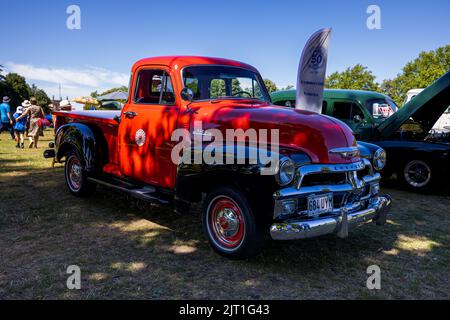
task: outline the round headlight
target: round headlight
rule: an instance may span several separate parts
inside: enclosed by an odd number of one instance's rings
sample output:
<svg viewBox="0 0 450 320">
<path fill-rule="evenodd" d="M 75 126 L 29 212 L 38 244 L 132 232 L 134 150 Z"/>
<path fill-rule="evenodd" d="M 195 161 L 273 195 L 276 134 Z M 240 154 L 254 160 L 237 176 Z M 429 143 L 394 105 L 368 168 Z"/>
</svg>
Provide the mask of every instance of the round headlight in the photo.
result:
<svg viewBox="0 0 450 320">
<path fill-rule="evenodd" d="M 385 150 L 380 148 L 375 152 L 373 160 L 373 164 L 374 168 L 378 171 L 382 170 L 385 167 L 386 163 L 386 154 Z"/>
<path fill-rule="evenodd" d="M 281 160 L 280 158 L 278 172 L 276 175 L 276 179 L 279 185 L 284 186 L 288 185 L 289 184 L 294 180 L 295 174 L 295 164 L 293 160 L 287 157 L 283 157 Z"/>
</svg>

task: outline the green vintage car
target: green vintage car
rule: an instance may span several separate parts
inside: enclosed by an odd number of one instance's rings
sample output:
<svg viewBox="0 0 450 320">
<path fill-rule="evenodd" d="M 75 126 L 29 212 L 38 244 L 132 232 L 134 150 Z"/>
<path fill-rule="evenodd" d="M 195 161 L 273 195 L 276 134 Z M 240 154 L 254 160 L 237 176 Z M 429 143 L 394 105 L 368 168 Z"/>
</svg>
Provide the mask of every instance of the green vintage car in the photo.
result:
<svg viewBox="0 0 450 320">
<path fill-rule="evenodd" d="M 372 130 L 387 118 L 398 110 L 397 106 L 391 98 L 381 93 L 369 91 L 353 90 L 326 89 L 324 92 L 324 100 L 322 110 L 322 114 L 328 115 L 339 119 L 346 123 L 356 134 L 358 139 L 365 140 L 372 135 Z M 295 107 L 296 94 L 296 90 L 288 90 L 275 92 L 271 94 L 272 101 L 275 105 Z"/>
<path fill-rule="evenodd" d="M 353 130 L 358 140 L 372 143 L 386 150 L 388 161 L 383 171 L 383 175 L 387 177 L 393 174 L 409 189 L 419 192 L 430 190 L 434 186 L 444 183 L 448 184 L 450 176 L 450 133 L 436 133 L 432 128 L 439 118 L 447 109 L 450 104 L 450 70 L 398 110 L 394 102 L 388 97 L 380 93 L 354 90 L 325 90 L 322 114 L 337 118 L 348 124 Z M 295 107 L 296 90 L 274 92 L 271 97 L 274 104 L 290 107 Z"/>
</svg>

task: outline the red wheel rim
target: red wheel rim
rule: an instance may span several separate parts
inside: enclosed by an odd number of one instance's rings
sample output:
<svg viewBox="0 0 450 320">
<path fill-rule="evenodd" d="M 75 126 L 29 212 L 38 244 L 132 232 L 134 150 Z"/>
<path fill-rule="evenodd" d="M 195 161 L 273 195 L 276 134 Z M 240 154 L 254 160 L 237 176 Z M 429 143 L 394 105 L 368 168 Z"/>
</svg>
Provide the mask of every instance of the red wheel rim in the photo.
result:
<svg viewBox="0 0 450 320">
<path fill-rule="evenodd" d="M 209 213 L 209 226 L 214 238 L 219 245 L 229 249 L 233 249 L 239 246 L 244 238 L 245 226 L 242 211 L 236 203 L 227 197 L 218 197 L 211 203 Z"/>
</svg>

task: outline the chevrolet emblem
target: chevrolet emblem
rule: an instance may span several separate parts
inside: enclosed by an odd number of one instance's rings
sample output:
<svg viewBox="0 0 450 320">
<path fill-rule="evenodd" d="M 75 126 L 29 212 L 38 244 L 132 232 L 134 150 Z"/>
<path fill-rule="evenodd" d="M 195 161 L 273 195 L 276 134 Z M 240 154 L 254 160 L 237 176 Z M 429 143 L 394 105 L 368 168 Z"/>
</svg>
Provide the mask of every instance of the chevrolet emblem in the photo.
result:
<svg viewBox="0 0 450 320">
<path fill-rule="evenodd" d="M 360 152 L 358 147 L 346 147 L 342 148 L 338 148 L 332 149 L 328 152 L 331 154 L 336 154 L 340 155 L 343 159 L 347 159 L 348 160 L 353 158 L 360 157 Z"/>
</svg>

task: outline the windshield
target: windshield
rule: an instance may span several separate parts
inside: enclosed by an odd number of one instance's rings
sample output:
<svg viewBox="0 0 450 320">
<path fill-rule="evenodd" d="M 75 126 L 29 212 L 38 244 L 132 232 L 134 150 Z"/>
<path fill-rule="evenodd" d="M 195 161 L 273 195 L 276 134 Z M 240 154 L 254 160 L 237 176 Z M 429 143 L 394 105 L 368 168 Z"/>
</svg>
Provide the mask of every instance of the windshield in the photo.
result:
<svg viewBox="0 0 450 320">
<path fill-rule="evenodd" d="M 184 86 L 190 88 L 194 93 L 194 100 L 224 99 L 249 98 L 261 100 L 267 102 L 271 101 L 264 84 L 259 74 L 249 70 L 237 67 L 223 66 L 195 66 L 193 67 L 188 67 L 183 70 L 183 80 Z"/>
<path fill-rule="evenodd" d="M 398 108 L 394 101 L 390 99 L 374 99 L 366 102 L 366 107 L 375 119 L 385 119 L 389 117 L 393 114 L 398 111 Z"/>
</svg>

